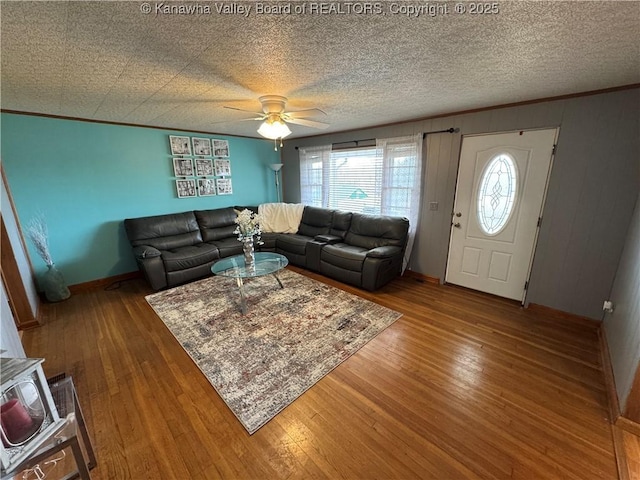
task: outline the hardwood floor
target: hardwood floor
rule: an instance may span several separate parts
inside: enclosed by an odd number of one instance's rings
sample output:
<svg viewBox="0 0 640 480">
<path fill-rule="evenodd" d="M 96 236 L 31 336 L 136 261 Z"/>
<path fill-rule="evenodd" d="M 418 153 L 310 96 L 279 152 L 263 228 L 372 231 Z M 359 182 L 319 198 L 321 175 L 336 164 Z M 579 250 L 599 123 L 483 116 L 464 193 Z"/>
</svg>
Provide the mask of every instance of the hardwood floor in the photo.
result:
<svg viewBox="0 0 640 480">
<path fill-rule="evenodd" d="M 404 316 L 323 379 L 250 437 L 143 298 L 151 291 L 142 280 L 126 281 L 118 289 L 81 292 L 65 302 L 43 306 L 44 326 L 25 332 L 23 340 L 28 355 L 47 358 L 44 365 L 47 376 L 64 372 L 73 376 L 96 451 L 98 466 L 91 471 L 93 479 L 214 479 L 218 478 L 275 479 L 319 478 L 545 479 L 618 479 L 596 325 L 521 309 L 516 303 L 454 287 L 423 283 L 411 278 L 400 278 L 373 295 L 306 272 L 302 273 L 402 312 Z"/>
<path fill-rule="evenodd" d="M 629 480 L 640 480 L 640 438 L 633 434 L 622 430 L 621 435 L 622 435 L 625 452 L 626 465 L 628 473 Z"/>
</svg>

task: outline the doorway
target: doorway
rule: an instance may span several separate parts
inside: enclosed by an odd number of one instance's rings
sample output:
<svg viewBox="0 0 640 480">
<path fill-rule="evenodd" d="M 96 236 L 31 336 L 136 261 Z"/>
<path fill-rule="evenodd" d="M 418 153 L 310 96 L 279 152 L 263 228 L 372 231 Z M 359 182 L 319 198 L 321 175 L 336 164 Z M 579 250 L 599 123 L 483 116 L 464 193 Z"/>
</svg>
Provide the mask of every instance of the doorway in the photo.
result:
<svg viewBox="0 0 640 480">
<path fill-rule="evenodd" d="M 463 137 L 453 213 L 446 273 L 446 282 L 524 302 L 541 216 L 558 129 L 546 129 Z"/>
</svg>

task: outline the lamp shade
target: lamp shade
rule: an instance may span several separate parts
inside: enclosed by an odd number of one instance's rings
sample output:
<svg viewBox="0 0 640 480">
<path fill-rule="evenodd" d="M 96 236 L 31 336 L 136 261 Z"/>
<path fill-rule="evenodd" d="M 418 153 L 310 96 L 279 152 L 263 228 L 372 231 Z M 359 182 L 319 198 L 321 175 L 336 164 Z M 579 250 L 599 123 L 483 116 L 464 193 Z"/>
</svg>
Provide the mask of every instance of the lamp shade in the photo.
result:
<svg viewBox="0 0 640 480">
<path fill-rule="evenodd" d="M 270 164 L 269 167 L 275 172 L 279 171 L 283 166 L 283 164 L 281 163 L 276 163 L 274 164 Z"/>
<path fill-rule="evenodd" d="M 284 138 L 292 133 L 288 127 L 285 123 L 278 119 L 274 120 L 269 119 L 263 122 L 257 131 L 260 135 L 266 138 L 274 140 Z"/>
</svg>

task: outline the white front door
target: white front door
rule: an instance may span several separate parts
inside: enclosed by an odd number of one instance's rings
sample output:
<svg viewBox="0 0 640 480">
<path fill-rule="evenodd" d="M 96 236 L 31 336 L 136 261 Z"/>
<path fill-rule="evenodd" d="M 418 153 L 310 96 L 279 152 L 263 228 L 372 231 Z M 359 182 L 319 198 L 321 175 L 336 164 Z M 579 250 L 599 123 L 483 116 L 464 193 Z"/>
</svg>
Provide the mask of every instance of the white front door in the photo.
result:
<svg viewBox="0 0 640 480">
<path fill-rule="evenodd" d="M 549 129 L 463 137 L 455 200 L 446 277 L 446 282 L 505 297 L 523 301 L 532 260 L 557 130 Z"/>
</svg>

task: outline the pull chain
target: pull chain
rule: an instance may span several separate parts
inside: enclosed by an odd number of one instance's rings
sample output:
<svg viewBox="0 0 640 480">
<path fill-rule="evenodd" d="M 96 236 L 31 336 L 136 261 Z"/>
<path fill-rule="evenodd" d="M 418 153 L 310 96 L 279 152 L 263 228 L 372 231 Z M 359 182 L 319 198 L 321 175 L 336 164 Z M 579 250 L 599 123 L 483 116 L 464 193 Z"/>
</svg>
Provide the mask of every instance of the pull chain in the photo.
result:
<svg viewBox="0 0 640 480">
<path fill-rule="evenodd" d="M 278 151 L 277 144 L 277 139 L 278 138 L 274 139 L 274 151 Z M 280 148 L 284 147 L 283 146 L 283 141 L 281 136 L 280 138 Z"/>
</svg>

